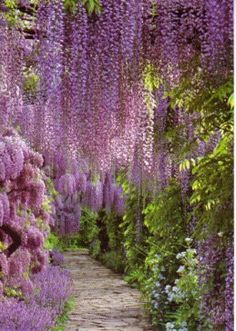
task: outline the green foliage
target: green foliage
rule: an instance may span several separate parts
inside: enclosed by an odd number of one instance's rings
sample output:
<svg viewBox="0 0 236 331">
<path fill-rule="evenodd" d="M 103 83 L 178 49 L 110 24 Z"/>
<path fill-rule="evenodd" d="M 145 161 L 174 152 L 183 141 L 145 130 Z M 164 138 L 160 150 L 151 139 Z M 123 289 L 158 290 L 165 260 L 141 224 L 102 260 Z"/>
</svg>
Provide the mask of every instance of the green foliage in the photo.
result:
<svg viewBox="0 0 236 331">
<path fill-rule="evenodd" d="M 186 159 L 180 163 L 179 169 L 180 171 L 187 170 L 191 169 L 192 166 L 196 166 L 197 162 L 201 159 L 200 157 L 196 159 L 190 158 L 192 159 Z"/>
<path fill-rule="evenodd" d="M 123 234 L 119 226 L 121 220 L 119 216 L 118 218 L 114 213 L 112 213 L 104 215 L 103 220 L 105 227 L 106 234 L 107 238 L 107 246 L 103 254 L 101 254 L 100 258 L 102 262 L 112 269 L 117 272 L 123 272 L 124 270 L 124 249 L 122 245 L 121 245 L 123 238 Z"/>
<path fill-rule="evenodd" d="M 124 253 L 126 260 L 125 271 L 127 275 L 126 279 L 131 283 L 135 284 L 135 283 L 139 284 L 139 280 L 141 279 L 142 271 L 143 266 L 146 255 L 146 249 L 147 245 L 145 240 L 147 231 L 146 227 L 143 223 L 143 215 L 142 211 L 145 204 L 146 196 L 133 185 L 129 185 L 127 180 L 123 178 L 119 180 L 122 185 L 123 191 L 126 197 L 126 206 L 125 213 L 119 226 L 119 227 L 123 234 L 123 241 Z"/>
<path fill-rule="evenodd" d="M 53 200 L 58 194 L 58 193 L 55 188 L 53 182 L 51 178 L 47 177 L 44 181 L 45 182 L 48 194 L 52 199 L 51 201 L 53 201 Z"/>
<path fill-rule="evenodd" d="M 80 231 L 76 233 L 61 236 L 57 234 L 50 232 L 47 238 L 44 243 L 44 247 L 49 250 L 56 249 L 62 251 L 75 251 L 80 250 L 86 247 L 88 247 L 91 253 L 95 256 L 99 255 L 100 249 L 100 241 L 98 240 L 98 236 L 99 230 L 96 223 L 98 215 L 86 208 L 83 207 L 80 222 Z"/>
<path fill-rule="evenodd" d="M 200 159 L 198 163 L 193 167 L 192 172 L 193 175 L 192 186 L 193 193 L 190 199 L 190 201 L 193 206 L 195 215 L 198 219 L 196 234 L 200 234 L 203 235 L 203 224 L 204 226 L 204 231 L 210 233 L 217 233 L 220 231 L 227 232 L 231 232 L 233 220 L 233 186 L 232 188 L 233 179 L 233 115 L 232 111 L 228 110 L 230 117 L 219 124 L 221 135 L 221 137 L 217 145 L 212 152 L 209 153 Z M 228 100 L 228 105 L 233 106 L 232 100 L 232 96 Z M 223 217 L 224 222 L 221 221 Z"/>
<path fill-rule="evenodd" d="M 15 287 L 9 287 L 5 286 L 4 289 L 4 294 L 6 297 L 10 297 L 21 298 L 21 299 L 23 298 L 22 291 L 19 289 Z"/>
<path fill-rule="evenodd" d="M 179 276 L 175 281 L 175 287 L 169 288 L 168 293 L 172 300 L 174 302 L 179 306 L 174 313 L 170 315 L 173 319 L 176 326 L 179 327 L 185 322 L 187 322 L 188 328 L 190 330 L 196 330 L 197 326 L 197 322 L 199 319 L 200 295 L 200 289 L 198 277 L 198 262 L 196 254 L 196 250 L 191 248 L 190 243 L 187 249 L 176 256 L 181 263 L 181 264 L 177 272 Z M 185 239 L 190 240 L 190 237 Z"/>
<path fill-rule="evenodd" d="M 170 106 L 173 108 L 177 107 L 182 108 L 187 112 L 196 114 L 194 123 L 192 124 L 199 139 L 209 144 L 212 138 L 218 132 L 219 140 L 215 148 L 203 156 L 197 157 L 192 156 L 197 146 L 194 141 L 190 143 L 183 140 L 179 149 L 173 135 L 170 140 L 173 141 L 176 157 L 179 162 L 179 167 L 180 171 L 190 171 L 191 175 L 191 190 L 190 203 L 192 207 L 192 214 L 198 220 L 197 222 L 195 234 L 198 239 L 203 238 L 210 234 L 222 231 L 228 233 L 232 230 L 233 210 L 232 194 L 233 170 L 233 114 L 234 100 L 232 92 L 233 90 L 233 83 L 232 78 L 215 82 L 206 81 L 206 86 L 201 85 L 204 79 L 201 72 L 197 72 L 191 81 L 185 76 L 179 85 L 166 94 L 170 100 Z"/>
<path fill-rule="evenodd" d="M 89 15 L 93 14 L 93 13 L 97 15 L 101 13 L 102 8 L 99 0 L 80 0 L 81 2 L 85 7 Z M 78 0 L 64 0 L 64 5 L 66 10 L 70 12 L 74 12 L 76 9 L 77 4 Z"/>
<path fill-rule="evenodd" d="M 7 247 L 6 243 L 5 245 L 1 240 L 0 243 L 0 252 L 4 251 Z"/>
<path fill-rule="evenodd" d="M 94 249 L 96 250 L 97 245 L 96 241 L 98 237 L 99 228 L 98 230 L 97 222 L 98 214 L 91 211 L 87 208 L 83 208 L 82 211 L 80 222 L 79 241 L 80 245 L 84 247 L 90 247 L 92 251 Z"/>
<path fill-rule="evenodd" d="M 116 272 L 121 273 L 124 271 L 124 264 L 123 255 L 120 254 L 122 253 L 115 251 L 117 250 L 114 250 L 110 251 L 103 253 L 100 257 L 101 262 L 105 264 L 108 267 Z"/>
<path fill-rule="evenodd" d="M 29 27 L 30 22 L 27 20 L 22 20 L 23 14 L 18 8 L 19 1 L 17 0 L 5 0 L 3 1 L 8 10 L 9 11 L 2 13 L 4 18 L 10 27 L 15 26 L 22 28 L 27 27 Z M 32 7 L 31 5 L 32 10 L 36 10 L 37 5 L 39 0 L 30 0 Z"/>
<path fill-rule="evenodd" d="M 16 10 L 16 0 L 5 0 L 5 5 L 8 9 L 8 12 L 3 14 L 3 15 L 5 19 L 9 24 L 10 25 L 15 25 L 18 20 L 18 14 Z"/>
<path fill-rule="evenodd" d="M 185 212 L 183 208 L 181 198 L 180 189 L 177 183 L 173 180 L 167 188 L 157 196 L 157 198 L 145 208 L 144 212 L 145 216 L 145 220 L 144 223 L 147 227 L 151 234 L 158 237 L 158 239 L 169 238 L 174 241 L 178 245 L 179 241 L 182 242 L 183 236 L 182 232 L 184 231 L 185 227 L 185 217 L 184 219 Z"/>
<path fill-rule="evenodd" d="M 29 21 L 22 19 L 23 14 L 18 8 L 18 0 L 4 0 L 5 5 L 8 9 L 8 12 L 2 14 L 10 26 L 20 26 L 21 28 L 28 27 Z M 98 0 L 63 0 L 64 6 L 66 11 L 73 13 L 76 9 L 78 1 L 80 1 L 85 7 L 89 15 L 93 14 L 98 15 L 102 13 L 102 7 L 100 1 Z M 37 83 L 38 79 L 37 75 L 33 74 L 32 77 L 27 77 L 24 86 L 25 90 L 34 90 Z M 31 0 L 31 8 L 36 11 L 37 6 L 40 0 Z"/>
<path fill-rule="evenodd" d="M 101 243 L 99 239 L 97 239 L 93 241 L 90 245 L 89 249 L 90 253 L 93 257 L 98 258 L 99 255 L 101 250 Z"/>
<path fill-rule="evenodd" d="M 48 250 L 53 250 L 55 249 L 61 251 L 76 251 L 81 247 L 79 243 L 79 235 L 78 233 L 71 235 L 60 236 L 52 232 L 50 232 L 48 236 L 44 242 L 44 248 Z"/>
<path fill-rule="evenodd" d="M 49 213 L 51 212 L 51 208 L 50 201 L 47 197 L 46 199 L 44 199 L 43 203 L 42 201 L 42 206 L 43 210 Z"/>
<path fill-rule="evenodd" d="M 24 74 L 23 88 L 26 93 L 30 93 L 31 95 L 35 95 L 36 93 L 37 88 L 39 80 L 39 76 L 35 73 L 30 70 L 27 70 Z"/>
<path fill-rule="evenodd" d="M 143 73 L 143 80 L 145 89 L 149 91 L 150 92 L 154 91 L 154 90 L 160 86 L 161 82 L 161 81 L 158 77 L 157 73 L 155 72 L 155 68 L 153 65 L 149 64 L 148 65 L 147 64 Z"/>
<path fill-rule="evenodd" d="M 62 236 L 59 237 L 58 242 L 56 246 L 59 250 L 66 251 L 76 251 L 79 249 L 87 247 L 92 255 L 97 256 L 100 251 L 100 243 L 98 239 L 99 229 L 97 225 L 97 221 L 98 215 L 87 208 L 83 208 L 81 214 L 80 223 L 80 227 L 79 232 Z"/>
<path fill-rule="evenodd" d="M 234 107 L 234 96 L 233 92 L 229 98 L 228 103 L 228 104 L 232 110 Z"/>
<path fill-rule="evenodd" d="M 81 0 L 82 4 L 86 7 L 88 14 L 91 15 L 92 13 L 99 14 L 101 13 L 101 5 L 99 0 Z"/>
<path fill-rule="evenodd" d="M 58 316 L 54 327 L 49 330 L 54 331 L 64 331 L 65 329 L 65 325 L 69 318 L 69 313 L 74 309 L 75 305 L 75 298 L 73 297 L 71 297 L 65 302 L 62 313 Z"/>
<path fill-rule="evenodd" d="M 45 249 L 50 250 L 57 249 L 59 246 L 59 239 L 56 235 L 51 232 L 50 232 L 46 239 L 45 239 L 44 243 L 44 247 Z"/>
<path fill-rule="evenodd" d="M 57 237 L 59 238 L 59 240 L 58 244 L 56 248 L 61 251 L 76 251 L 81 248 L 80 241 L 80 237 L 79 233 L 73 233 L 75 234 L 70 234 Z"/>
<path fill-rule="evenodd" d="M 169 314 L 176 310 L 177 304 L 168 301 L 165 287 L 169 285 L 173 285 L 178 276 L 177 271 L 179 262 L 176 256 L 184 247 L 184 240 L 186 232 L 187 222 L 187 218 L 182 202 L 180 189 L 176 181 L 173 180 L 168 187 L 155 198 L 152 202 L 148 204 L 144 211 L 145 216 L 144 223 L 149 231 L 147 242 L 149 246 L 148 253 L 145 262 L 146 279 L 143 285 L 143 289 L 148 301 L 148 306 L 153 318 L 153 322 L 160 327 L 164 325 L 168 320 Z"/>
<path fill-rule="evenodd" d="M 66 10 L 70 12 L 74 12 L 76 9 L 76 2 L 78 1 L 72 0 L 64 0 L 64 6 Z"/>
</svg>

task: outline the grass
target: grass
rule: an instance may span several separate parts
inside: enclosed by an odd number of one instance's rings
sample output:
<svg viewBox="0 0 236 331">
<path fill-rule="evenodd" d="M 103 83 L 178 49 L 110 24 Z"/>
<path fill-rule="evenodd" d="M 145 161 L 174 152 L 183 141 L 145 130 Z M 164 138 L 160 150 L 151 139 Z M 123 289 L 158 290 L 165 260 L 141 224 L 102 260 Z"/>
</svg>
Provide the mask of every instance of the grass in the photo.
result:
<svg viewBox="0 0 236 331">
<path fill-rule="evenodd" d="M 64 331 L 65 329 L 65 325 L 69 318 L 69 314 L 73 309 L 75 306 L 75 299 L 74 297 L 70 297 L 65 303 L 64 308 L 61 314 L 57 317 L 55 325 L 51 330 L 52 331 Z"/>
</svg>

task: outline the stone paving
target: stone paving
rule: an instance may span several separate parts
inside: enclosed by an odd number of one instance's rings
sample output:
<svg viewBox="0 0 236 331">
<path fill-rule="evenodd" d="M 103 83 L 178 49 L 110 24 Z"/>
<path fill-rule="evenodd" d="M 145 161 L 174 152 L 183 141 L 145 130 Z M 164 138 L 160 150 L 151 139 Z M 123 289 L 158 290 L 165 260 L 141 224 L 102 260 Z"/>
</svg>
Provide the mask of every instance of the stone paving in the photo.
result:
<svg viewBox="0 0 236 331">
<path fill-rule="evenodd" d="M 97 331 L 101 330 L 118 331 L 151 331 L 152 329 L 144 312 L 143 306 L 140 300 L 140 294 L 137 290 L 130 287 L 120 276 L 104 266 L 97 261 L 90 257 L 87 250 L 76 252 L 65 252 L 65 265 L 71 272 L 74 283 L 74 294 L 76 301 L 76 305 L 70 316 L 64 331 Z"/>
</svg>

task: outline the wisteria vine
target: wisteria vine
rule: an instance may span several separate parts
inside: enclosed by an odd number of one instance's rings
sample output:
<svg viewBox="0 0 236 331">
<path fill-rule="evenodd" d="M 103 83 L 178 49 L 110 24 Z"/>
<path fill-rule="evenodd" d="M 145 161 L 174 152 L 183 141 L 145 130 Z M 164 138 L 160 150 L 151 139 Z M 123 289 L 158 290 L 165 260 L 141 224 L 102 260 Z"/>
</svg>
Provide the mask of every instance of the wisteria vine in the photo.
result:
<svg viewBox="0 0 236 331">
<path fill-rule="evenodd" d="M 185 0 L 99 0 L 92 7 L 85 1 L 39 0 L 36 5 L 26 1 L 13 1 L 13 8 L 6 2 L 0 4 L 0 206 L 0 239 L 7 248 L 0 252 L 0 293 L 17 282 L 20 291 L 25 294 L 30 288 L 30 279 L 19 279 L 10 275 L 22 274 L 30 268 L 31 272 L 40 271 L 48 259 L 42 245 L 51 218 L 42 207 L 45 188 L 40 167 L 50 176 L 58 193 L 53 204 L 56 231 L 65 234 L 79 230 L 81 208 L 88 207 L 96 213 L 103 209 L 108 213 L 114 212 L 120 216 L 124 212 L 125 202 L 122 190 L 115 182 L 116 175 L 121 171 L 125 171 L 130 183 L 138 188 L 140 202 L 146 190 L 153 195 L 166 189 L 173 178 L 181 187 L 182 203 L 190 220 L 188 232 L 199 232 L 198 223 L 202 228 L 203 241 L 198 249 L 198 257 L 206 269 L 199 281 L 208 284 L 211 280 L 215 286 L 203 295 L 202 310 L 214 327 L 223 327 L 232 331 L 232 298 L 230 291 L 232 284 L 232 239 L 227 228 L 224 234 L 227 240 L 222 242 L 222 247 L 216 247 L 219 223 L 209 237 L 207 225 L 202 225 L 199 210 L 210 210 L 219 200 L 210 199 L 206 204 L 198 190 L 202 183 L 194 177 L 193 168 L 201 174 L 201 161 L 208 170 L 208 156 L 221 164 L 217 157 L 231 148 L 229 122 L 230 113 L 225 114 L 225 105 L 232 89 L 233 56 L 233 2 L 225 0 L 195 0 L 190 2 Z M 222 260 L 226 269 L 225 284 L 221 282 L 215 272 Z M 4 127 L 15 127 L 28 143 L 23 142 L 17 133 Z M 210 106 L 219 110 L 219 117 L 215 118 Z M 207 187 L 208 195 L 215 194 Z M 142 228 L 139 218 L 137 228 Z M 29 145 L 43 156 L 31 150 Z M 230 167 L 230 161 L 225 168 Z"/>
</svg>

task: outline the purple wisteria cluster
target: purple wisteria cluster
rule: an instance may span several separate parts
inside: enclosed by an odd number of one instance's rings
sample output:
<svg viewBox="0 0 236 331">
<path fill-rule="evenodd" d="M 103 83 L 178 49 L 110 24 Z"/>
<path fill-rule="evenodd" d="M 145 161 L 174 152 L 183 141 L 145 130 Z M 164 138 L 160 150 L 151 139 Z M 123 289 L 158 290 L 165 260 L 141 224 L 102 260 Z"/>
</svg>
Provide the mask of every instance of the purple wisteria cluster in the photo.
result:
<svg viewBox="0 0 236 331">
<path fill-rule="evenodd" d="M 234 255 L 233 238 L 231 238 L 231 240 L 228 244 L 228 246 L 226 250 L 226 264 L 227 272 L 225 280 L 225 294 L 224 292 L 225 298 L 225 330 L 228 331 L 233 331 L 234 329 L 234 311 L 233 313 L 234 305 Z"/>
<path fill-rule="evenodd" d="M 104 208 L 107 212 L 113 212 L 121 216 L 124 212 L 124 196 L 121 187 L 116 184 L 112 175 L 109 173 L 93 176 L 86 165 L 85 161 L 79 160 L 74 160 L 68 164 L 65 158 L 56 154 L 55 159 L 56 161 L 59 157 L 61 162 L 57 164 L 54 160 L 53 172 L 55 188 L 57 192 L 54 203 L 54 207 L 55 213 L 54 217 L 55 221 L 55 227 L 60 234 L 68 234 L 77 232 L 79 228 L 81 213 L 81 209 L 84 207 L 88 208 L 94 212 L 98 212 Z"/>
<path fill-rule="evenodd" d="M 178 82 L 180 77 L 184 74 L 193 75 L 197 64 L 197 67 L 205 71 L 208 76 L 217 75 L 226 77 L 232 70 L 233 6 L 233 1 L 207 0 L 195 0 L 190 2 L 185 0 L 155 0 L 149 2 L 150 5 L 146 7 L 145 26 L 144 24 L 146 38 L 144 40 L 144 55 L 154 63 L 161 73 L 168 77 L 169 82 L 172 84 Z"/>
<path fill-rule="evenodd" d="M 222 241 L 221 234 L 218 235 L 213 235 L 199 244 L 198 255 L 199 255 L 200 281 L 204 291 L 203 299 L 201 308 L 203 316 L 209 319 L 214 328 L 222 328 L 225 330 L 233 330 L 233 241 L 229 242 L 227 249 Z M 220 271 L 220 266 L 223 267 L 223 261 L 226 262 L 224 267 L 226 271 L 225 284 L 222 280 L 222 273 Z"/>
<path fill-rule="evenodd" d="M 37 10 L 35 26 L 37 38 L 32 54 L 35 61 L 39 78 L 39 98 L 35 99 L 33 107 L 27 105 L 28 110 L 20 120 L 23 133 L 37 149 L 45 153 L 45 150 L 52 155 L 59 150 L 63 153 L 67 152 L 72 160 L 78 153 L 82 158 L 87 157 L 93 169 L 101 170 L 105 173 L 110 171 L 114 162 L 119 165 L 126 165 L 132 162 L 136 144 L 149 161 L 143 162 L 144 168 L 150 169 L 150 161 L 152 157 L 152 140 L 153 130 L 152 115 L 148 115 L 143 99 L 144 93 L 140 79 L 142 75 L 142 62 L 139 61 L 142 53 L 143 1 L 132 0 L 128 2 L 112 0 L 101 2 L 102 15 L 89 15 L 79 0 L 76 10 L 68 13 L 64 10 L 63 1 L 47 1 L 41 0 Z M 35 128 L 36 122 L 38 128 L 36 133 Z"/>
<path fill-rule="evenodd" d="M 43 242 L 49 231 L 49 214 L 43 209 L 43 203 L 46 198 L 45 186 L 40 172 L 43 162 L 41 155 L 32 151 L 13 129 L 5 129 L 0 136 L 0 185 L 1 189 L 0 198 L 0 240 L 2 247 L 0 254 L 0 268 L 2 276 L 0 280 L 2 292 L 4 293 L 4 288 L 9 286 L 18 288 L 24 293 L 32 291 L 32 284 L 30 278 L 30 273 L 41 271 L 47 263 L 48 257 L 47 253 L 43 248 Z"/>
<path fill-rule="evenodd" d="M 167 140 L 160 138 L 161 130 L 166 130 L 166 120 L 168 109 L 160 105 L 166 102 L 158 91 L 153 97 L 154 105 L 147 105 L 150 99 L 143 85 L 142 75 L 148 65 L 155 67 L 155 72 L 166 81 L 165 87 L 176 85 L 183 75 L 192 79 L 197 74 L 208 77 L 217 76 L 222 80 L 232 72 L 232 1 L 206 0 L 188 2 L 184 0 L 151 0 L 145 1 L 133 0 L 129 1 L 115 0 L 101 1 L 101 13 L 89 15 L 79 0 L 74 11 L 66 11 L 61 0 L 49 1 L 41 0 L 37 9 L 36 18 L 33 24 L 35 31 L 35 41 L 26 42 L 19 32 L 9 28 L 6 24 L 1 27 L 1 60 L 3 65 L 1 96 L 1 112 L 6 123 L 9 119 L 20 126 L 23 134 L 38 151 L 53 156 L 59 151 L 72 160 L 77 157 L 89 159 L 89 170 L 109 172 L 116 167 L 129 167 L 131 176 L 136 183 L 156 174 L 161 187 L 165 186 L 169 177 L 176 173 L 176 160 L 168 150 L 170 146 Z M 35 100 L 22 107 L 22 70 L 24 64 L 31 68 L 32 64 L 39 81 Z M 188 121 L 185 114 L 177 115 L 178 122 L 192 121 L 192 115 Z M 184 186 L 190 176 L 187 172 L 180 179 Z M 187 139 L 192 135 L 190 123 L 189 130 L 181 133 Z M 154 133 L 157 127 L 160 132 L 157 144 Z M 158 109 L 155 115 L 155 102 Z"/>
<path fill-rule="evenodd" d="M 20 137 L 14 129 L 1 129 L 0 140 L 0 255 L 0 330 L 5 331 L 15 330 L 20 331 L 39 331 L 46 330 L 53 326 L 57 315 L 62 312 L 65 302 L 71 293 L 71 280 L 67 271 L 55 266 L 48 266 L 48 253 L 43 247 L 44 241 L 48 234 L 50 225 L 52 226 L 50 215 L 43 206 L 47 199 L 45 186 L 42 171 L 43 159 L 41 155 L 33 151 Z M 58 264 L 62 259 L 58 257 L 54 259 L 54 264 Z"/>
<path fill-rule="evenodd" d="M 26 41 L 17 29 L 9 28 L 6 22 L 1 27 L 1 62 L 3 66 L 1 73 L 1 121 L 10 121 L 20 125 L 23 134 L 37 150 L 53 156 L 58 150 L 72 160 L 77 157 L 89 159 L 89 169 L 108 172 L 115 167 L 129 167 L 138 182 L 156 172 L 155 166 L 159 163 L 162 174 L 158 175 L 161 188 L 170 176 L 176 172 L 176 159 L 170 160 L 168 142 L 162 139 L 156 144 L 153 130 L 161 126 L 160 116 L 166 116 L 166 111 L 155 116 L 155 105 L 150 108 L 148 95 L 143 85 L 142 76 L 147 66 L 152 65 L 160 78 L 164 78 L 166 89 L 177 84 L 182 76 L 192 79 L 196 76 L 222 80 L 232 73 L 232 24 L 233 6 L 232 1 L 206 0 L 188 2 L 184 0 L 153 0 L 144 1 L 137 0 L 123 1 L 111 0 L 101 1 L 101 13 L 89 15 L 79 0 L 74 11 L 66 11 L 62 0 L 47 1 L 40 0 L 33 25 L 35 33 L 34 41 Z M 34 69 L 38 78 L 37 97 L 23 108 L 22 67 Z M 161 111 L 162 98 L 158 92 L 153 98 Z M 181 181 L 186 182 L 189 174 L 185 173 Z"/>
<path fill-rule="evenodd" d="M 151 63 L 159 75 L 167 77 L 171 86 L 177 82 L 183 74 L 193 78 L 196 70 L 212 76 L 214 66 L 214 73 L 226 77 L 232 69 L 232 27 L 232 6 L 230 2 L 215 0 L 210 3 L 204 0 L 189 3 L 183 0 L 167 1 L 138 1 L 134 0 L 127 2 L 110 0 L 101 2 L 102 11 L 100 15 L 89 15 L 79 1 L 75 11 L 69 13 L 64 10 L 62 1 L 49 2 L 41 0 L 37 13 L 36 27 L 39 32 L 37 46 L 39 50 L 37 58 L 38 73 L 40 77 L 40 87 L 44 95 L 35 106 L 37 110 L 36 121 L 41 123 L 42 132 L 31 137 L 36 147 L 55 153 L 58 149 L 69 152 L 67 157 L 72 159 L 79 154 L 83 158 L 88 158 L 92 169 L 108 172 L 114 167 L 129 166 L 131 176 L 137 182 L 143 181 L 151 175 L 156 174 L 160 187 L 164 187 L 170 177 L 176 174 L 178 160 L 174 158 L 167 140 L 162 137 L 166 128 L 166 122 L 168 114 L 168 107 L 163 108 L 161 104 L 166 102 L 158 91 L 154 97 L 154 104 L 151 109 L 144 100 L 148 97 L 141 80 L 143 70 Z M 179 123 L 190 123 L 181 135 L 187 139 L 194 139 L 191 124 L 194 117 L 176 109 L 176 118 Z M 187 171 L 179 178 L 183 184 L 183 194 L 185 194 L 189 175 Z M 160 125 L 164 126 L 157 143 L 154 137 L 154 129 L 162 130 Z M 155 115 L 155 102 L 157 106 L 157 115 Z"/>
</svg>

